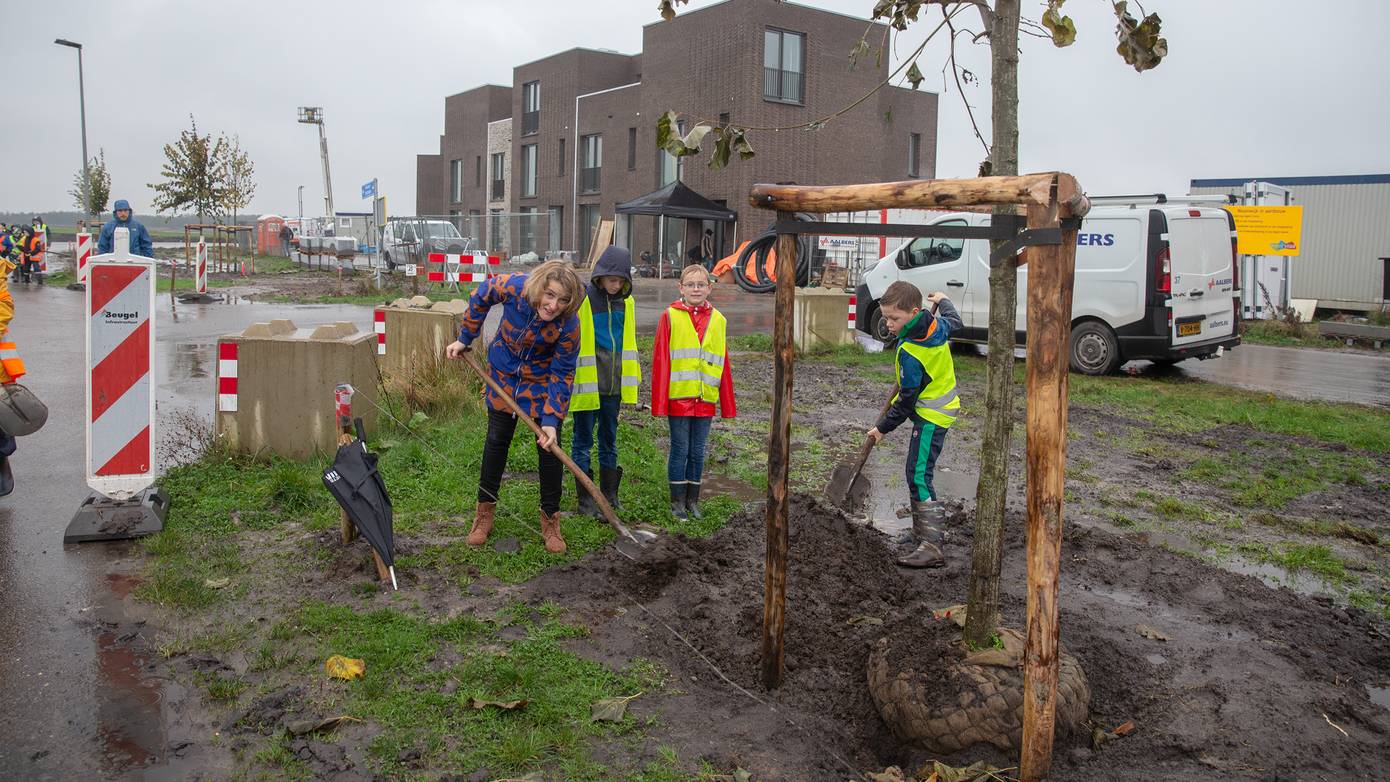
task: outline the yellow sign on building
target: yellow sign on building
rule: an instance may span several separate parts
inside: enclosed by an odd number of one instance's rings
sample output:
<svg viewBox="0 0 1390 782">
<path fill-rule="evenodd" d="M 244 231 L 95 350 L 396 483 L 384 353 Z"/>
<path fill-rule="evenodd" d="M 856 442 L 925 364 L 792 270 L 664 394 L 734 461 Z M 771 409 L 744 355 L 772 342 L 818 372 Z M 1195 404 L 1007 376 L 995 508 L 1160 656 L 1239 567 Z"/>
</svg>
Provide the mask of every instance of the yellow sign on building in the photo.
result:
<svg viewBox="0 0 1390 782">
<path fill-rule="evenodd" d="M 1301 250 L 1302 206 L 1226 206 L 1227 210 L 1233 215 L 1237 233 L 1237 253 L 1247 255 L 1271 255 L 1298 256 Z"/>
</svg>

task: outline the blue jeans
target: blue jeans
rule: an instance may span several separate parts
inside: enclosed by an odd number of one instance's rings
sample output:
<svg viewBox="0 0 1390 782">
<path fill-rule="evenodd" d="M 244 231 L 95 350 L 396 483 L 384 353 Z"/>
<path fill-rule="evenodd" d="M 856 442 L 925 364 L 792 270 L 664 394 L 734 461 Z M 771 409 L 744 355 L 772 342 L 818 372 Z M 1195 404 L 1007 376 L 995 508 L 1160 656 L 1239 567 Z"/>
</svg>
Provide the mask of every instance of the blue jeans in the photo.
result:
<svg viewBox="0 0 1390 782">
<path fill-rule="evenodd" d="M 672 483 L 700 483 L 702 478 L 705 456 L 706 443 L 713 417 L 681 416 L 668 416 L 668 423 L 670 434 L 670 449 L 668 459 L 668 481 Z"/>
<path fill-rule="evenodd" d="M 574 423 L 572 433 L 571 457 L 580 469 L 588 472 L 590 468 L 590 452 L 594 445 L 594 431 L 597 424 L 598 461 L 602 468 L 614 469 L 618 468 L 618 455 L 616 441 L 621 395 L 600 395 L 598 410 L 572 411 Z"/>
</svg>

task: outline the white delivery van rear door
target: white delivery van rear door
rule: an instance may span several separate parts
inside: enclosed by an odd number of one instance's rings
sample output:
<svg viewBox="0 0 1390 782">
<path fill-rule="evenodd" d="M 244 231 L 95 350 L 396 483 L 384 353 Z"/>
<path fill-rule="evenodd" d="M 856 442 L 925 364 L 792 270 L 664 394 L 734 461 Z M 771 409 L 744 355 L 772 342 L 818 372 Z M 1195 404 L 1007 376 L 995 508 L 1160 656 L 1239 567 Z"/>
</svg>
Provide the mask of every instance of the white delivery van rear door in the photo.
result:
<svg viewBox="0 0 1390 782">
<path fill-rule="evenodd" d="M 1171 272 L 1172 344 L 1176 347 L 1230 337 L 1235 329 L 1232 296 L 1233 286 L 1231 233 L 1226 212 L 1222 209 L 1181 207 L 1163 210 L 1167 219 L 1167 235 Z"/>
</svg>

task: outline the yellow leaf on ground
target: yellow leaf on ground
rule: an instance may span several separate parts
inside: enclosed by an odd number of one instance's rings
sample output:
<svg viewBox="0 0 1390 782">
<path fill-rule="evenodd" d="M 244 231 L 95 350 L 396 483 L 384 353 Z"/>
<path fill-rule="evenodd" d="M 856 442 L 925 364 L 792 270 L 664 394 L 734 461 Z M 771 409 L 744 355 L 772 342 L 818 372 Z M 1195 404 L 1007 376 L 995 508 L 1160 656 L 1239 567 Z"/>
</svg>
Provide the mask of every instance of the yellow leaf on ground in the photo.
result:
<svg viewBox="0 0 1390 782">
<path fill-rule="evenodd" d="M 331 655 L 324 664 L 328 676 L 339 679 L 348 680 L 363 678 L 365 674 L 365 661 L 361 659 L 348 658 L 341 655 Z"/>
</svg>

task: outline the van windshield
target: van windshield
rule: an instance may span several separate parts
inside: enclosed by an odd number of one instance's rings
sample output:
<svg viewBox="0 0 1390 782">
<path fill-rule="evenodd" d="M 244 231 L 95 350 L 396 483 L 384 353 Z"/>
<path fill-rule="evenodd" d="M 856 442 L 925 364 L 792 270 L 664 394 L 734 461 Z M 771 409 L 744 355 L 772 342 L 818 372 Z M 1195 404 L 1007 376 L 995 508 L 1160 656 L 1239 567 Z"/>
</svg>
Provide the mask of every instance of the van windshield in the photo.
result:
<svg viewBox="0 0 1390 782">
<path fill-rule="evenodd" d="M 460 234 L 453 224 L 446 222 L 430 222 L 419 225 L 419 227 L 422 233 L 431 238 L 443 238 L 447 239 L 462 238 Z"/>
</svg>

